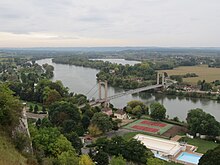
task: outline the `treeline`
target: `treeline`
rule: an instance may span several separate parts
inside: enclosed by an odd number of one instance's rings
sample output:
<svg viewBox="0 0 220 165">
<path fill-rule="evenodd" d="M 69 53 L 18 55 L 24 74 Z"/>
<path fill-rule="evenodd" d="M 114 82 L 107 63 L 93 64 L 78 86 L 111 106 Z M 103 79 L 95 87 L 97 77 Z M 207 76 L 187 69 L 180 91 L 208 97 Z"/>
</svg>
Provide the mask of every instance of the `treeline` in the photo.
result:
<svg viewBox="0 0 220 165">
<path fill-rule="evenodd" d="M 210 66 L 208 67 L 219 68 L 220 68 L 220 58 L 216 59 L 208 65 Z"/>
<path fill-rule="evenodd" d="M 170 90 L 165 90 L 164 93 L 168 95 L 173 95 L 182 97 L 186 97 L 199 98 L 204 98 L 214 100 L 220 100 L 220 95 L 218 94 L 205 93 L 191 92 L 181 91 L 177 91 L 173 89 L 168 89 Z"/>
<path fill-rule="evenodd" d="M 189 78 L 193 77 L 197 77 L 199 76 L 195 73 L 187 73 L 183 75 L 170 75 L 170 79 L 175 80 L 179 82 L 183 82 L 183 78 Z"/>
</svg>

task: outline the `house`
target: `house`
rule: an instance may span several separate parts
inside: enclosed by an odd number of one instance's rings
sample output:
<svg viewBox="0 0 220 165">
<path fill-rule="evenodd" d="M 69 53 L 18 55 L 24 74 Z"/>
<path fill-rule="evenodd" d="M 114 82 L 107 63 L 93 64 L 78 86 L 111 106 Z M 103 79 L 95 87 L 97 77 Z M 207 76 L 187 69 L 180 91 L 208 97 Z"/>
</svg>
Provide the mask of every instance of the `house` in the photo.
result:
<svg viewBox="0 0 220 165">
<path fill-rule="evenodd" d="M 113 113 L 111 108 L 107 107 L 106 107 L 101 110 L 104 114 L 105 114 L 109 116 L 111 116 Z"/>
<path fill-rule="evenodd" d="M 118 119 L 122 119 L 120 120 L 127 119 L 127 115 L 125 111 L 122 110 L 124 109 L 118 109 L 114 114 L 114 116 Z"/>
</svg>

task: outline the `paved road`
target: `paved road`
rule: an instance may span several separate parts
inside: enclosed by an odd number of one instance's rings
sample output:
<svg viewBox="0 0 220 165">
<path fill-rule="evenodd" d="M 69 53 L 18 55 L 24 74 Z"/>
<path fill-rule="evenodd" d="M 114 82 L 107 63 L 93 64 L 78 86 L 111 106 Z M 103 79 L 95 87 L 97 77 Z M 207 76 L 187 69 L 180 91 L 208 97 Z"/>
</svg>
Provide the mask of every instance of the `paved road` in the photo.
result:
<svg viewBox="0 0 220 165">
<path fill-rule="evenodd" d="M 137 132 L 137 131 L 125 129 L 123 128 L 122 128 L 117 131 L 111 131 L 105 134 L 105 136 L 109 137 L 110 138 L 114 137 L 115 136 L 122 136 L 127 133 L 132 132 Z"/>
</svg>

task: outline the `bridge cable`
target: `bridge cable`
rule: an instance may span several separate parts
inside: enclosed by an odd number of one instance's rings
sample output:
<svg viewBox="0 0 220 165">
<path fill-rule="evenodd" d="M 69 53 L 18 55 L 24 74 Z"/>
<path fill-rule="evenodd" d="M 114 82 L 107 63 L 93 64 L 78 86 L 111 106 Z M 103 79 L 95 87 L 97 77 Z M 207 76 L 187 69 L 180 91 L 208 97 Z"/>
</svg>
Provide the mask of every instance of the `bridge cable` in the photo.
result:
<svg viewBox="0 0 220 165">
<path fill-rule="evenodd" d="M 90 96 L 92 97 L 96 94 L 99 89 L 98 89 Z"/>
<path fill-rule="evenodd" d="M 87 95 L 96 87 L 97 83 L 85 94 L 86 95 Z"/>
</svg>

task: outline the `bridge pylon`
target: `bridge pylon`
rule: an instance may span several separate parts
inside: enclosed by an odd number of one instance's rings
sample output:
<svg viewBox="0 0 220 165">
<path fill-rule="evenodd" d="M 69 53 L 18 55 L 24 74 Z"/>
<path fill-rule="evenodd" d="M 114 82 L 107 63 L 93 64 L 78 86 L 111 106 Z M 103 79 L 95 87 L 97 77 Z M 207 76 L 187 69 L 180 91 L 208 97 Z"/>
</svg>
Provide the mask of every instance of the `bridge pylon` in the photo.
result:
<svg viewBox="0 0 220 165">
<path fill-rule="evenodd" d="M 165 76 L 164 72 L 160 73 L 161 72 L 157 72 L 157 85 L 161 84 L 160 83 L 160 78 L 162 78 L 162 81 L 161 83 L 164 87 L 165 83 Z"/>
<path fill-rule="evenodd" d="M 100 80 L 99 81 L 98 85 L 99 83 L 99 100 L 102 100 L 102 85 L 104 85 L 104 92 L 106 93 L 104 93 L 105 107 L 107 107 L 108 98 L 107 100 L 108 94 L 108 85 L 107 81 L 103 82 Z"/>
</svg>

